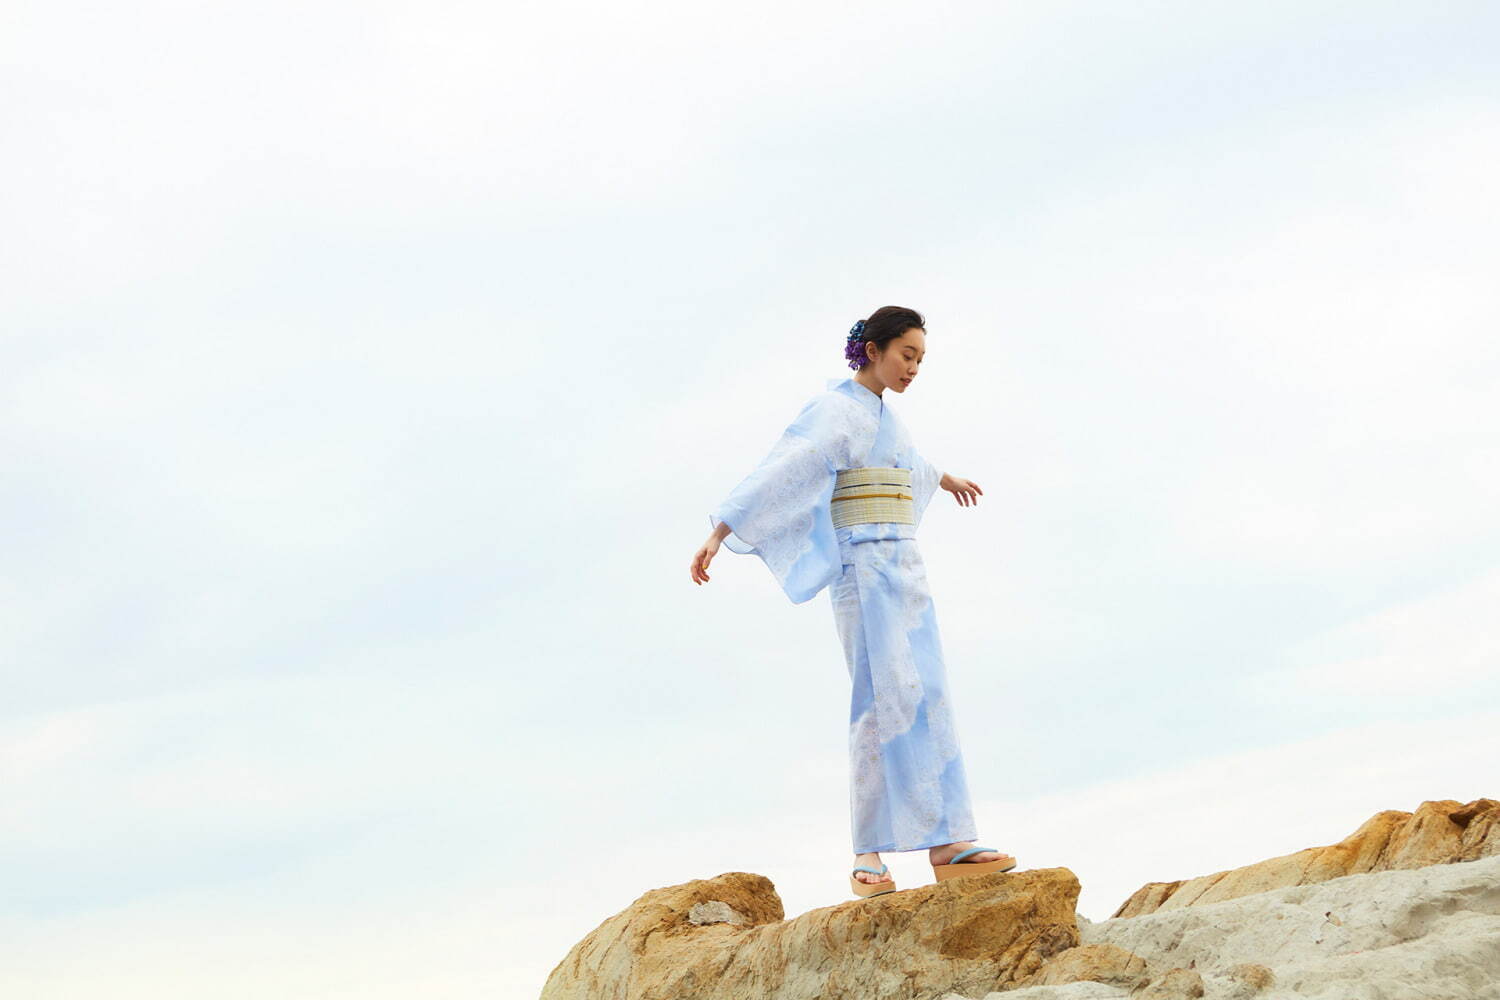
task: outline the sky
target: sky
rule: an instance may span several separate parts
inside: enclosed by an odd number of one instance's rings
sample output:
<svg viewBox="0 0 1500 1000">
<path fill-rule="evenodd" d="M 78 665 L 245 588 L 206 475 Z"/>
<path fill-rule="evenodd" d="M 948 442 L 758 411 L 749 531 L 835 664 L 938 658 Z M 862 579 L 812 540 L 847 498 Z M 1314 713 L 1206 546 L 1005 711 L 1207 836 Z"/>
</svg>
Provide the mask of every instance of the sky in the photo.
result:
<svg viewBox="0 0 1500 1000">
<path fill-rule="evenodd" d="M 931 461 L 984 489 L 976 507 L 935 496 L 921 534 L 981 843 L 1080 878 L 1079 913 L 1100 921 L 1144 882 L 1187 878 L 1342 839 L 1377 811 L 1500 794 L 1500 526 L 1499 182 L 1500 9 L 1485 3 L 771 3 L 740 9 L 688 4 L 13 3 L 0 33 L 0 457 L 0 993 L 37 999 L 531 997 L 576 941 L 650 889 L 739 870 L 768 876 L 790 916 L 848 901 L 847 672 L 826 596 L 792 606 L 758 559 L 721 550 L 703 587 L 687 571 L 715 509 L 827 379 L 842 376 L 848 327 L 883 304 L 915 307 L 928 321 L 922 377 L 892 402 Z M 924 852 L 884 856 L 902 888 L 930 881 Z"/>
</svg>

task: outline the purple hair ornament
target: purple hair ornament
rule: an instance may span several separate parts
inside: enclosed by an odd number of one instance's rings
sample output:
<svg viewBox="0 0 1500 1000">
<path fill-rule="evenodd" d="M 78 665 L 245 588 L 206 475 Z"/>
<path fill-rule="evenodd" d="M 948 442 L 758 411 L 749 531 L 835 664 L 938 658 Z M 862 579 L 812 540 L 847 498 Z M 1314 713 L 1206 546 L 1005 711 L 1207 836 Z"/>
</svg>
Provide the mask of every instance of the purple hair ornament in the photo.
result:
<svg viewBox="0 0 1500 1000">
<path fill-rule="evenodd" d="M 862 319 L 855 323 L 849 332 L 846 343 L 845 355 L 851 369 L 858 370 L 868 363 L 868 357 L 863 336 L 866 322 Z"/>
</svg>

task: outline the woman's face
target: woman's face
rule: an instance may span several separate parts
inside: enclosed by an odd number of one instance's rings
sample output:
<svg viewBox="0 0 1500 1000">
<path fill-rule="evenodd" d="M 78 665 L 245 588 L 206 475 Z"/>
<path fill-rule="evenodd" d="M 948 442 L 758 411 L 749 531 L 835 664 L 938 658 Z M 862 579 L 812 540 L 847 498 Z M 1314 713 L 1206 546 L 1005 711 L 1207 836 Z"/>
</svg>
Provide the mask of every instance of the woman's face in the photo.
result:
<svg viewBox="0 0 1500 1000">
<path fill-rule="evenodd" d="M 874 358 L 867 367 L 884 386 L 903 393 L 915 378 L 925 352 L 925 332 L 919 327 L 910 327 L 900 336 L 888 342 L 883 352 L 876 356 L 877 348 L 873 345 L 867 345 L 867 353 Z"/>
</svg>

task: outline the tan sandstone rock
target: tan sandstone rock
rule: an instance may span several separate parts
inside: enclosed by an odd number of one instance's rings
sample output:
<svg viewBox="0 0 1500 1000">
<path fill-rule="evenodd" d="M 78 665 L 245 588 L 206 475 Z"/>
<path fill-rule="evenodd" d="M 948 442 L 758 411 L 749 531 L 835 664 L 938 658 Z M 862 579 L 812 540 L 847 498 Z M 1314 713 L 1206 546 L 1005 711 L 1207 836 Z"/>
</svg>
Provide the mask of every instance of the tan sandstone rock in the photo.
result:
<svg viewBox="0 0 1500 1000">
<path fill-rule="evenodd" d="M 1413 814 L 1393 809 L 1377 813 L 1342 841 L 1187 880 L 1147 883 L 1123 902 L 1110 918 L 1127 917 L 1189 906 L 1213 903 L 1289 886 L 1312 884 L 1349 875 L 1475 860 L 1500 853 L 1500 802 L 1485 797 L 1464 805 L 1454 800 L 1424 801 Z"/>
<path fill-rule="evenodd" d="M 1051 958 L 1036 972 L 1019 983 L 1022 987 L 1048 985 L 1057 986 L 1086 981 L 1098 982 L 1133 990 L 1146 985 L 1152 979 L 1146 961 L 1128 950 L 1111 944 L 1091 944 L 1071 948 Z"/>
<path fill-rule="evenodd" d="M 1190 1000 L 1204 996 L 1205 991 L 1202 977 L 1195 971 L 1183 968 L 1173 968 L 1154 979 L 1142 990 L 1135 995 L 1136 1000 Z"/>
<path fill-rule="evenodd" d="M 581 940 L 549 975 L 540 1000 L 756 1000 L 773 995 L 780 1000 L 866 1000 L 938 996 L 948 991 L 973 996 L 1010 988 L 1037 972 L 1047 959 L 1078 944 L 1075 909 L 1081 885 L 1066 867 L 969 876 L 816 909 L 787 921 L 772 882 L 762 876 L 739 871 L 649 891 Z"/>
</svg>

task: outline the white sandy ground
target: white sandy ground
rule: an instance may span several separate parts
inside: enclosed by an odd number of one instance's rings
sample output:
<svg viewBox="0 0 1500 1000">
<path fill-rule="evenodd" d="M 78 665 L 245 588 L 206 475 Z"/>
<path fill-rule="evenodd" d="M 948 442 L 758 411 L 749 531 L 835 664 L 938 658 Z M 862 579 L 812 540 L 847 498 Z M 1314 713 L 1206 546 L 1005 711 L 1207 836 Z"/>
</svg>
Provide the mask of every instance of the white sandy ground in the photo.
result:
<svg viewBox="0 0 1500 1000">
<path fill-rule="evenodd" d="M 1314 998 L 1318 1000 L 1500 1000 L 1500 855 L 1478 861 L 1436 865 L 1416 869 L 1351 875 L 1312 885 L 1290 887 L 1218 903 L 1092 923 L 1080 922 L 1081 944 L 1110 943 L 1134 952 L 1151 964 L 1154 975 L 1174 966 L 1192 968 L 1204 978 L 1205 1000 Z M 985 1000 L 1109 1000 L 1128 997 L 1129 990 L 1088 982 L 989 993 Z M 1257 994 L 1246 993 L 1244 985 L 1223 974 L 1230 966 L 1246 962 L 1264 965 L 1275 974 L 1275 983 Z M 960 1000 L 952 992 L 941 1000 Z"/>
</svg>

